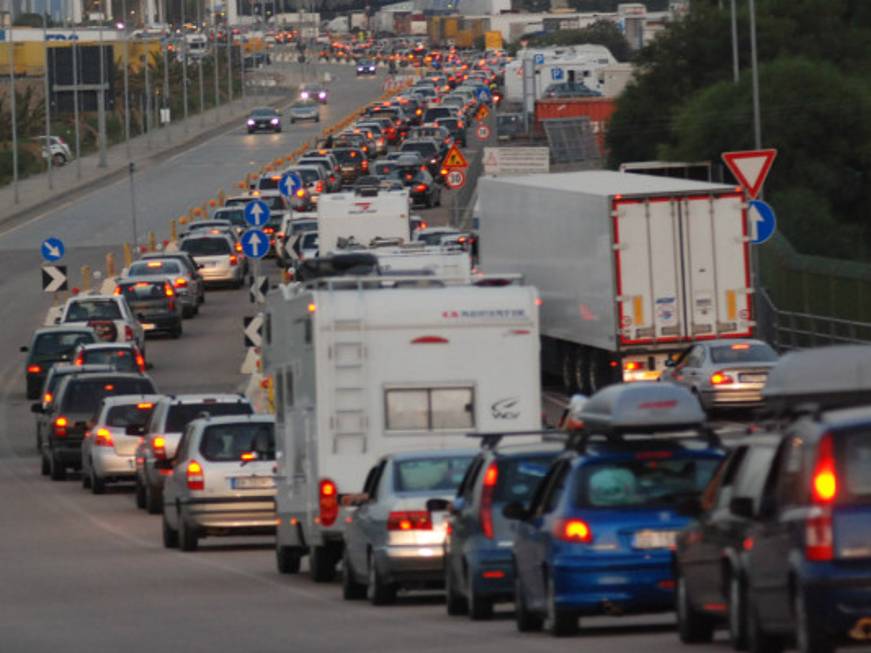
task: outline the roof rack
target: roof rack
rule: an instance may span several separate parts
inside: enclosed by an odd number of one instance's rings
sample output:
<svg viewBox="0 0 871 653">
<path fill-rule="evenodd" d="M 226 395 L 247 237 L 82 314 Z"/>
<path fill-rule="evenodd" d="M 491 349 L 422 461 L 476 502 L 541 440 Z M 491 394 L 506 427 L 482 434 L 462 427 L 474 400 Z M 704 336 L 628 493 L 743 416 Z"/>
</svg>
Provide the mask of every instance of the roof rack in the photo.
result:
<svg viewBox="0 0 871 653">
<path fill-rule="evenodd" d="M 674 446 L 689 441 L 700 441 L 709 447 L 716 448 L 724 446 L 722 441 L 715 431 L 705 424 L 679 432 L 671 431 L 669 437 L 655 437 L 655 432 L 641 433 L 607 432 L 585 429 L 567 434 L 565 441 L 565 448 L 582 453 L 586 452 L 589 447 L 597 442 L 603 442 L 612 446 L 618 446 L 622 445 L 628 447 L 639 445 L 648 445 L 652 442 L 656 442 L 658 446 Z"/>
<path fill-rule="evenodd" d="M 473 432 L 465 434 L 468 437 L 481 439 L 481 445 L 482 449 L 492 450 L 496 448 L 503 438 L 508 437 L 531 436 L 541 436 L 543 441 L 562 441 L 570 434 L 553 429 L 545 429 L 541 430 L 517 431 L 488 432 L 490 433 Z"/>
</svg>

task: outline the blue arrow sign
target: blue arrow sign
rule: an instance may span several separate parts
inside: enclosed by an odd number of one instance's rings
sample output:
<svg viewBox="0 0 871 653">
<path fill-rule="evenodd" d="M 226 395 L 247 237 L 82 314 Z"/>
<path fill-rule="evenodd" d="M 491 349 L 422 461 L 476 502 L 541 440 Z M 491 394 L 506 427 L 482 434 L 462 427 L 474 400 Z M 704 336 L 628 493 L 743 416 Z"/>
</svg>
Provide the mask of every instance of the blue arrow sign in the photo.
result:
<svg viewBox="0 0 871 653">
<path fill-rule="evenodd" d="M 49 237 L 42 242 L 40 248 L 40 252 L 44 260 L 51 262 L 57 261 L 64 257 L 65 249 L 63 242 L 59 239 L 55 237 Z"/>
<path fill-rule="evenodd" d="M 302 179 L 296 172 L 290 172 L 283 175 L 279 183 L 279 191 L 287 198 L 291 198 L 298 190 L 302 188 Z"/>
<path fill-rule="evenodd" d="M 242 234 L 240 241 L 244 252 L 247 257 L 255 259 L 261 259 L 268 253 L 270 245 L 269 237 L 261 229 L 249 229 Z"/>
<path fill-rule="evenodd" d="M 262 200 L 253 200 L 245 204 L 244 211 L 244 216 L 247 223 L 254 227 L 259 227 L 264 225 L 270 219 L 270 210 L 268 205 Z"/>
<path fill-rule="evenodd" d="M 755 245 L 762 244 L 769 240 L 776 230 L 776 216 L 772 206 L 761 200 L 751 200 L 749 203 L 748 215 L 750 234 L 750 242 Z"/>
<path fill-rule="evenodd" d="M 551 69 L 551 76 L 553 81 L 562 81 L 564 78 L 564 71 L 561 67 L 556 67 Z"/>
<path fill-rule="evenodd" d="M 544 54 L 540 53 L 536 54 L 535 53 L 533 60 L 535 65 L 540 65 L 544 64 L 545 58 Z"/>
</svg>

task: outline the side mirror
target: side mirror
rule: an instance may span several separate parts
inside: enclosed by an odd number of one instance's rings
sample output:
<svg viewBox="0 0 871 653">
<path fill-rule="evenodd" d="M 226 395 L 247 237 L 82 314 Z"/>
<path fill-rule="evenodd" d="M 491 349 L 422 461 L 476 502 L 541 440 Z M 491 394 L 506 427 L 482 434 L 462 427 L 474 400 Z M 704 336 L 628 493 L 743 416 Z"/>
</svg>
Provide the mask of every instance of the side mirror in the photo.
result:
<svg viewBox="0 0 871 653">
<path fill-rule="evenodd" d="M 154 465 L 155 469 L 162 470 L 171 470 L 174 465 L 174 459 L 158 459 L 154 461 Z"/>
<path fill-rule="evenodd" d="M 22 353 L 26 353 L 29 351 L 29 347 L 27 346 L 21 346 L 18 350 Z"/>
<path fill-rule="evenodd" d="M 504 506 L 502 513 L 504 517 L 510 520 L 523 520 L 527 518 L 528 513 L 525 507 L 518 501 L 512 501 Z"/>
<path fill-rule="evenodd" d="M 44 414 L 45 411 L 41 403 L 34 403 L 32 404 L 31 405 L 31 412 L 35 414 Z"/>
<path fill-rule="evenodd" d="M 729 510 L 732 515 L 749 520 L 755 516 L 753 502 L 752 498 L 746 497 L 733 497 L 730 501 L 729 506 Z"/>
<path fill-rule="evenodd" d="M 125 434 L 129 436 L 143 436 L 145 433 L 145 429 L 144 425 L 131 424 L 126 426 L 125 430 Z"/>
<path fill-rule="evenodd" d="M 447 500 L 439 498 L 431 498 L 426 503 L 426 508 L 428 512 L 437 512 L 450 511 L 451 507 L 451 502 Z"/>
</svg>

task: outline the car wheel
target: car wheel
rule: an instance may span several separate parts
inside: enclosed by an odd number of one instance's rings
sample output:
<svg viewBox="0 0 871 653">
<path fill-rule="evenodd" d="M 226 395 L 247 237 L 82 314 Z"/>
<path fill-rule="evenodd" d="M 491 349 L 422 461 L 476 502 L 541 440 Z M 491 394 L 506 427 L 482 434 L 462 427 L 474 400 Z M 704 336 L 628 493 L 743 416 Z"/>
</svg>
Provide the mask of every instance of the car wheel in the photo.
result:
<svg viewBox="0 0 871 653">
<path fill-rule="evenodd" d="M 547 614 L 545 620 L 545 625 L 552 636 L 557 637 L 566 637 L 574 635 L 579 631 L 579 619 L 577 614 L 572 611 L 560 608 L 556 603 L 556 597 L 553 579 L 549 575 L 547 583 Z"/>
<path fill-rule="evenodd" d="M 378 570 L 373 557 L 371 555 L 369 561 L 368 581 L 366 593 L 369 601 L 373 606 L 385 606 L 396 602 L 397 588 L 394 584 L 386 583 Z"/>
<path fill-rule="evenodd" d="M 342 595 L 344 600 L 360 600 L 366 598 L 366 585 L 358 582 L 355 577 L 347 551 L 347 545 L 343 557 L 343 568 Z"/>
<path fill-rule="evenodd" d="M 86 490 L 91 489 L 91 476 L 88 470 L 86 470 L 83 465 L 81 476 L 81 483 L 82 489 Z"/>
<path fill-rule="evenodd" d="M 300 570 L 302 554 L 301 550 L 295 547 L 291 547 L 276 545 L 276 562 L 279 573 L 286 574 L 297 574 Z"/>
<path fill-rule="evenodd" d="M 439 190 L 436 195 L 435 206 L 440 207 L 441 207 L 442 203 L 441 198 L 441 191 Z"/>
<path fill-rule="evenodd" d="M 146 506 L 146 492 L 144 487 L 137 477 L 135 484 L 135 490 L 134 495 L 136 507 L 143 510 Z"/>
<path fill-rule="evenodd" d="M 66 161 L 66 157 L 63 154 L 57 153 L 52 156 L 53 166 L 58 167 L 65 165 Z"/>
<path fill-rule="evenodd" d="M 183 333 L 183 328 L 180 322 L 171 332 L 171 336 L 173 339 L 177 339 L 181 337 Z"/>
<path fill-rule="evenodd" d="M 470 586 L 469 589 L 468 599 L 469 615 L 471 620 L 475 621 L 484 620 L 488 620 L 493 617 L 494 605 L 492 600 L 483 597 Z"/>
<path fill-rule="evenodd" d="M 145 485 L 145 507 L 148 514 L 160 514 L 163 508 L 162 503 L 162 493 L 160 489 L 155 489 L 150 483 L 146 482 Z"/>
<path fill-rule="evenodd" d="M 316 123 L 319 123 L 320 122 L 320 118 L 318 116 L 315 120 Z"/>
<path fill-rule="evenodd" d="M 50 455 L 50 477 L 52 481 L 61 481 L 66 479 L 66 469 L 65 467 L 58 458 L 57 455 L 52 452 Z"/>
<path fill-rule="evenodd" d="M 734 571 L 730 575 L 729 588 L 728 621 L 728 625 L 731 643 L 734 650 L 742 651 L 747 649 L 746 620 L 746 604 L 745 591 L 739 575 Z"/>
<path fill-rule="evenodd" d="M 50 471 L 50 464 L 49 460 L 44 453 L 41 456 L 41 470 L 40 468 L 41 475 L 45 476 L 49 475 Z"/>
<path fill-rule="evenodd" d="M 747 608 L 747 623 L 746 630 L 747 634 L 748 650 L 752 653 L 781 653 L 784 649 L 784 643 L 781 637 L 769 634 L 764 631 L 758 617 L 757 610 L 754 599 L 748 597 Z"/>
<path fill-rule="evenodd" d="M 295 119 L 292 119 L 290 120 L 291 124 L 295 124 Z"/>
<path fill-rule="evenodd" d="M 808 613 L 806 602 L 802 591 L 798 588 L 795 592 L 794 605 L 794 611 L 796 627 L 796 646 L 799 653 L 831 653 L 835 652 L 835 646 L 821 629 L 814 624 Z"/>
<path fill-rule="evenodd" d="M 178 531 L 179 541 L 179 547 L 182 551 L 189 552 L 195 551 L 198 547 L 199 537 L 197 530 L 186 522 L 181 514 L 178 515 L 178 523 L 179 527 Z"/>
<path fill-rule="evenodd" d="M 162 517 L 162 532 L 163 546 L 168 549 L 178 548 L 179 544 L 179 532 L 170 526 L 166 517 L 165 512 Z"/>
<path fill-rule="evenodd" d="M 41 386 L 34 380 L 28 378 L 26 385 L 26 398 L 29 400 L 33 400 L 39 398 L 40 394 Z"/>
<path fill-rule="evenodd" d="M 92 493 L 96 495 L 104 494 L 106 490 L 106 484 L 105 480 L 97 476 L 92 463 L 91 463 L 88 475 L 90 478 L 90 484 Z"/>
<path fill-rule="evenodd" d="M 527 607 L 521 583 L 516 574 L 514 586 L 515 590 L 515 619 L 516 627 L 519 632 L 536 632 L 542 630 L 544 621 L 541 615 L 530 612 Z"/>
<path fill-rule="evenodd" d="M 454 574 L 451 570 L 451 565 L 449 559 L 445 557 L 445 583 L 446 605 L 446 611 L 449 616 L 458 616 L 468 613 L 468 604 L 466 598 L 457 591 L 453 578 Z"/>
<path fill-rule="evenodd" d="M 424 202 L 425 207 L 429 209 L 433 207 L 434 205 L 433 195 L 431 194 L 426 197 L 426 198 Z"/>
<path fill-rule="evenodd" d="M 313 581 L 317 583 L 322 583 L 331 582 L 335 577 L 335 562 L 326 546 L 312 546 L 309 555 L 309 562 L 310 574 Z"/>
<path fill-rule="evenodd" d="M 196 313 L 195 307 L 190 306 L 184 306 L 182 314 L 183 319 L 191 319 Z"/>
<path fill-rule="evenodd" d="M 279 127 L 274 130 L 276 134 L 277 133 L 281 133 L 282 131 L 283 130 Z"/>
<path fill-rule="evenodd" d="M 700 613 L 693 608 L 687 590 L 685 578 L 679 574 L 677 581 L 676 606 L 679 638 L 684 644 L 699 643 L 709 643 L 713 640 L 714 625 L 711 619 L 705 615 Z"/>
</svg>

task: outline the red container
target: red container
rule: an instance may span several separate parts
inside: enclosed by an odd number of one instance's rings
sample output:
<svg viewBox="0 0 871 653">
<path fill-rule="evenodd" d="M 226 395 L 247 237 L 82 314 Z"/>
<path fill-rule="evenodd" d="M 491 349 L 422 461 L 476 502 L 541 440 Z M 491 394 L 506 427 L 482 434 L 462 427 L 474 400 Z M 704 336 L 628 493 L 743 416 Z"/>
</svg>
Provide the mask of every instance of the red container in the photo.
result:
<svg viewBox="0 0 871 653">
<path fill-rule="evenodd" d="M 600 152 L 604 156 L 604 140 L 608 125 L 616 107 L 615 99 L 602 97 L 580 97 L 576 98 L 544 98 L 536 101 L 535 108 L 535 117 L 536 127 L 540 128 L 541 120 L 588 117 L 592 124 L 596 137 Z"/>
</svg>

